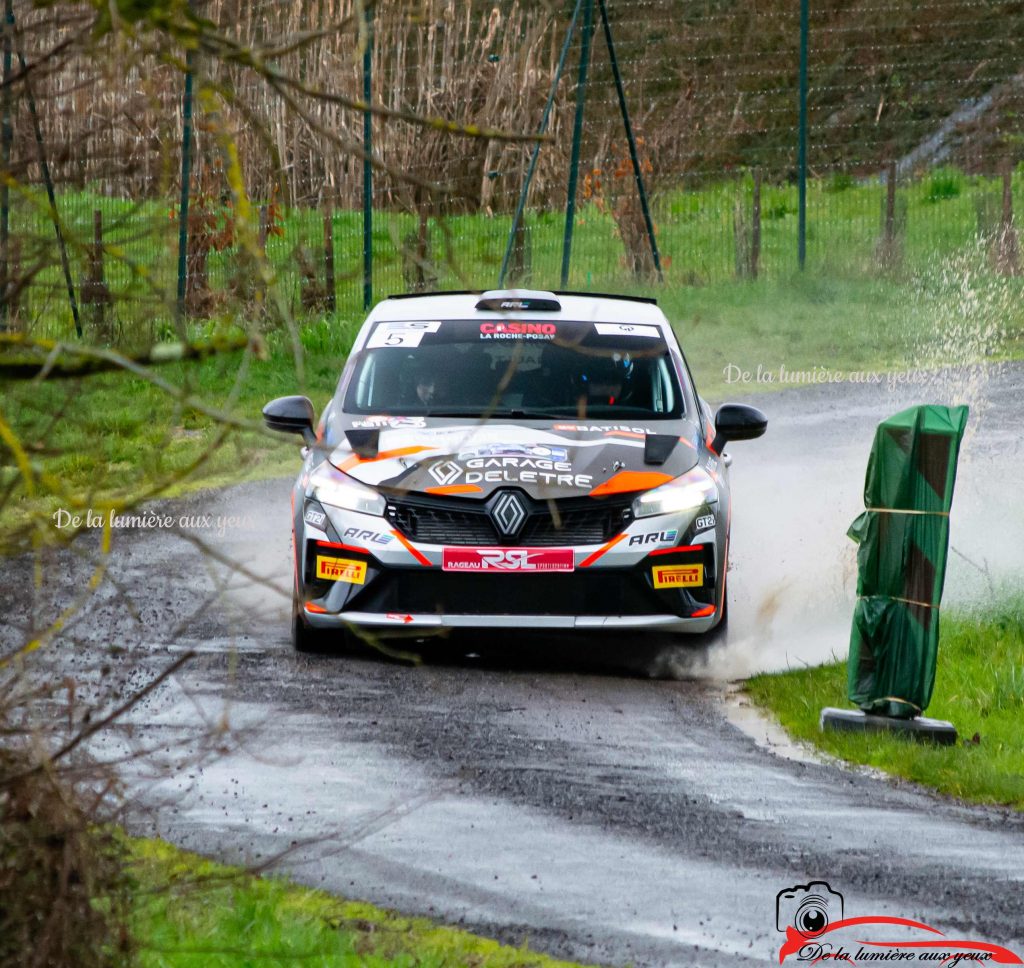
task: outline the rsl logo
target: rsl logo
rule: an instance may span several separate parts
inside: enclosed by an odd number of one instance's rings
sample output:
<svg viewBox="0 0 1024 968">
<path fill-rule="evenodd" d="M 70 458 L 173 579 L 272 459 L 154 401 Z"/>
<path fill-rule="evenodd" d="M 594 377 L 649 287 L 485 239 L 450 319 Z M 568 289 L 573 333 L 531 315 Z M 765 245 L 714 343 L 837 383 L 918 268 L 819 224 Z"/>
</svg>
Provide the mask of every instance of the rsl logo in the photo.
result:
<svg viewBox="0 0 1024 968">
<path fill-rule="evenodd" d="M 446 547 L 443 551 L 442 568 L 446 571 L 473 572 L 498 572 L 506 574 L 573 571 L 574 567 L 574 551 L 570 548 L 551 548 L 531 549 L 494 547 L 490 548 Z"/>
</svg>

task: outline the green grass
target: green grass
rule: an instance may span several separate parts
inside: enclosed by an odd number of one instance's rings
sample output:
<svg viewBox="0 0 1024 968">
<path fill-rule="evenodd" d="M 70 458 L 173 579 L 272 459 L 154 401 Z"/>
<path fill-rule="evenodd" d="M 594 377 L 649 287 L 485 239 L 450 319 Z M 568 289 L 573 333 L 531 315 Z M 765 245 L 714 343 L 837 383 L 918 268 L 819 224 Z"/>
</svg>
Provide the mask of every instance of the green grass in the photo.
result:
<svg viewBox="0 0 1024 968">
<path fill-rule="evenodd" d="M 3 412 L 38 467 L 60 479 L 63 491 L 90 507 L 101 501 L 123 501 L 157 488 L 164 497 L 201 487 L 213 487 L 248 479 L 294 473 L 299 465 L 299 438 L 283 441 L 259 429 L 231 430 L 219 441 L 221 427 L 215 419 L 184 404 L 142 378 L 117 372 L 83 379 L 10 385 L 5 391 Z M 210 406 L 259 426 L 261 406 L 275 396 L 306 392 L 321 410 L 333 391 L 354 335 L 354 326 L 341 319 L 320 321 L 303 329 L 304 380 L 300 380 L 283 335 L 273 339 L 268 359 L 249 359 L 244 372 L 241 352 L 198 362 L 177 363 L 153 369 L 162 378 Z M 0 486 L 16 485 L 0 511 L 0 531 L 9 550 L 25 544 L 32 519 L 49 520 L 59 507 L 69 508 L 67 499 L 37 484 L 37 496 L 29 498 L 14 465 L 0 466 Z"/>
<path fill-rule="evenodd" d="M 845 761 L 874 767 L 968 801 L 1008 805 L 1024 811 L 1024 597 L 1016 595 L 996 606 L 943 613 L 934 699 L 925 714 L 954 722 L 962 741 L 955 747 L 935 747 L 888 735 L 862 735 L 819 731 L 818 717 L 822 706 L 850 707 L 846 694 L 846 663 L 758 676 L 748 681 L 746 688 L 752 698 L 776 717 L 789 734 Z"/>
<path fill-rule="evenodd" d="M 942 169 L 898 189 L 898 213 L 904 257 L 898 268 L 881 270 L 876 261 L 884 188 L 874 181 L 832 178 L 811 180 L 808 187 L 807 269 L 814 277 L 863 281 L 882 278 L 905 283 L 975 242 L 980 220 L 989 229 L 1001 202 L 1000 180 Z M 105 261 L 106 279 L 115 295 L 124 298 L 119 310 L 122 326 L 159 335 L 169 328 L 176 282 L 177 223 L 171 216 L 176 203 L 169 197 L 138 202 L 101 196 L 89 190 L 65 193 L 57 201 L 70 238 L 73 277 L 81 279 L 87 267 L 94 209 L 103 211 L 105 242 L 115 250 Z M 749 212 L 753 184 L 748 176 L 654 193 L 653 210 L 669 293 L 693 287 L 720 287 L 735 281 L 735 206 Z M 474 213 L 431 221 L 431 250 L 440 288 L 489 287 L 496 284 L 511 221 L 510 216 Z M 579 207 L 569 288 L 620 291 L 634 286 L 624 268 L 624 250 L 613 217 L 591 202 Z M 786 282 L 796 270 L 797 187 L 789 184 L 762 186 L 761 276 L 774 283 Z M 298 308 L 298 272 L 294 252 L 301 245 L 315 258 L 322 250 L 323 214 L 310 208 L 283 211 L 279 235 L 270 235 L 266 249 L 289 305 Z M 341 314 L 356 315 L 361 307 L 362 219 L 359 211 L 338 211 L 333 215 L 338 303 Z M 417 227 L 414 214 L 376 211 L 373 237 L 375 290 L 378 295 L 406 290 L 400 251 L 403 239 Z M 560 273 L 564 216 L 558 211 L 528 213 L 534 286 L 556 288 Z M 54 254 L 53 265 L 42 272 L 27 298 L 26 317 L 55 336 L 72 330 L 62 275 Z M 37 193 L 31 203 L 19 194 L 12 213 L 12 235 L 50 245 L 53 236 L 44 195 Z M 223 292 L 238 271 L 233 250 L 210 253 L 208 267 L 211 288 Z M 1024 195 L 1023 165 L 1014 174 L 1014 196 Z"/>
<path fill-rule="evenodd" d="M 156 840 L 133 841 L 134 873 L 138 881 L 132 929 L 140 946 L 140 962 L 143 968 L 290 968 L 300 965 L 315 968 L 513 968 L 573 968 L 572 964 L 530 951 L 526 945 L 518 949 L 419 918 L 410 918 L 363 903 L 344 900 L 276 878 L 257 878 L 237 869 L 224 867 Z"/>
</svg>

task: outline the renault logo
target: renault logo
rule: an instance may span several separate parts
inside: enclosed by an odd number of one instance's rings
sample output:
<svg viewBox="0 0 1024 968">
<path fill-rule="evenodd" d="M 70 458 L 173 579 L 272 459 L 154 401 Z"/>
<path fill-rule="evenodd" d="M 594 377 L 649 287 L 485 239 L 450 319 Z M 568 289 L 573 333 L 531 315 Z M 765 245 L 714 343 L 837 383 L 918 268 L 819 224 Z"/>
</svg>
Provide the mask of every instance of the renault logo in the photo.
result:
<svg viewBox="0 0 1024 968">
<path fill-rule="evenodd" d="M 520 530 L 526 518 L 526 511 L 521 500 L 515 493 L 507 492 L 501 494 L 490 509 L 490 515 L 493 523 L 501 536 L 505 538 L 514 538 Z"/>
</svg>

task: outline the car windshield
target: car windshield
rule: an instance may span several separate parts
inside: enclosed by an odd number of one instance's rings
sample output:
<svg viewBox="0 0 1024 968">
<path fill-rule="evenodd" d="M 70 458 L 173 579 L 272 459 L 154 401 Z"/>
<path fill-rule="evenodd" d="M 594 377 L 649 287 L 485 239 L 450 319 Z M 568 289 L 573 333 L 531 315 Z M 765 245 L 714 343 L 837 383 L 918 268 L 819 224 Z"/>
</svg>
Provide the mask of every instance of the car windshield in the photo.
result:
<svg viewBox="0 0 1024 968">
<path fill-rule="evenodd" d="M 667 346 L 657 326 L 636 324 L 490 319 L 480 320 L 378 322 L 360 354 L 344 401 L 345 412 L 362 414 L 491 417 L 641 417 L 672 420 L 684 414 L 683 398 Z"/>
</svg>

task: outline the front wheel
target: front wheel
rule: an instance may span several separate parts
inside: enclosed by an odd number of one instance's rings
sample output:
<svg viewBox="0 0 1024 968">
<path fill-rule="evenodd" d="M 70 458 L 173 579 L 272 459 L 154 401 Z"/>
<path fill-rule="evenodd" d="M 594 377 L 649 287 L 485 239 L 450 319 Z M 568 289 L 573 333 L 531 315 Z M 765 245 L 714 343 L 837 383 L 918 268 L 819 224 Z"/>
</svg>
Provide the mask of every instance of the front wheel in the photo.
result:
<svg viewBox="0 0 1024 968">
<path fill-rule="evenodd" d="M 723 593 L 723 602 L 721 616 L 717 624 L 705 633 L 704 632 L 703 638 L 706 643 L 716 643 L 725 641 L 728 634 L 728 620 L 729 616 L 728 601 L 728 591 L 726 586 Z"/>
<path fill-rule="evenodd" d="M 293 595 L 293 600 L 291 630 L 291 638 L 294 651 L 302 653 L 316 653 L 325 651 L 329 644 L 329 633 L 325 630 L 313 628 L 306 623 L 302 613 L 302 607 L 297 595 Z"/>
</svg>

